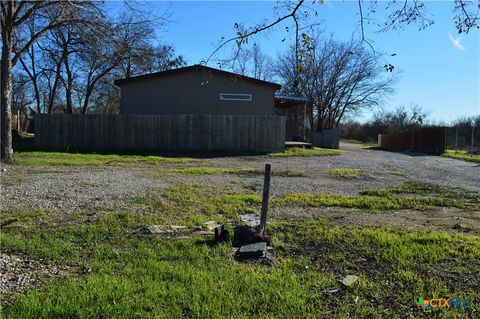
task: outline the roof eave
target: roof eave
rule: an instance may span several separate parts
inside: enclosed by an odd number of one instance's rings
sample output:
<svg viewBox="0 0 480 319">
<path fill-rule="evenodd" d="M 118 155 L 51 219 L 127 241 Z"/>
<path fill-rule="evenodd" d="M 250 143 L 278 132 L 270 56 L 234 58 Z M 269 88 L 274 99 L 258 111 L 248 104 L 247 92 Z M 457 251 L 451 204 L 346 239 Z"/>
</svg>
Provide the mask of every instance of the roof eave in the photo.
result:
<svg viewBox="0 0 480 319">
<path fill-rule="evenodd" d="M 178 72 L 182 72 L 201 69 L 208 70 L 226 75 L 233 76 L 249 81 L 254 82 L 258 84 L 269 86 L 274 88 L 277 90 L 281 90 L 281 85 L 275 83 L 257 79 L 242 75 L 201 65 L 194 65 L 181 68 L 153 73 L 141 75 L 133 77 L 115 80 L 114 84 L 121 87 L 121 85 L 139 81 L 152 79 L 165 75 L 172 74 Z"/>
</svg>

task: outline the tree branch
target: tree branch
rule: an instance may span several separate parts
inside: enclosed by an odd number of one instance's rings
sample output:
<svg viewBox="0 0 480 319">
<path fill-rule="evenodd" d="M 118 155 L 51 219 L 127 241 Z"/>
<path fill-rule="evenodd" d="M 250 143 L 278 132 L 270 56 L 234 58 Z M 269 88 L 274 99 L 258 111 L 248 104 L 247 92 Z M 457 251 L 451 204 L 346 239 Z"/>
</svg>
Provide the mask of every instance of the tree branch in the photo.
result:
<svg viewBox="0 0 480 319">
<path fill-rule="evenodd" d="M 251 31 L 245 33 L 237 32 L 238 36 L 230 38 L 219 45 L 206 60 L 205 63 L 206 65 L 216 53 L 222 48 L 229 43 L 236 41 L 239 46 L 249 37 L 256 34 L 269 29 L 279 24 L 283 21 L 288 19 L 294 17 L 297 12 L 304 2 L 304 0 L 299 0 L 298 4 L 294 8 L 292 11 L 282 17 L 279 18 L 273 22 L 267 25 L 261 26 L 256 27 Z"/>
</svg>

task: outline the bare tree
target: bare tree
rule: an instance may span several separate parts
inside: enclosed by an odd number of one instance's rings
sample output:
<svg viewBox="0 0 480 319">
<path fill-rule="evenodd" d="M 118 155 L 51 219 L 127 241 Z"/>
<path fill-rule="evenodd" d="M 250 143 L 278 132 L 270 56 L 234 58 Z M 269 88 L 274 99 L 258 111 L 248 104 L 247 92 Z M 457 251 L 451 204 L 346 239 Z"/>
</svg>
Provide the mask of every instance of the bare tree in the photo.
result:
<svg viewBox="0 0 480 319">
<path fill-rule="evenodd" d="M 296 69 L 296 59 L 294 50 L 280 58 L 278 69 L 279 75 L 284 81 L 284 89 L 285 93 L 305 96 L 312 104 L 308 116 L 311 127 L 316 126 L 316 130 L 320 131 L 338 126 L 342 118 L 347 114 L 358 112 L 366 108 L 371 108 L 378 105 L 384 96 L 392 92 L 392 87 L 396 78 L 396 74 L 385 74 L 381 65 L 375 55 L 360 44 L 353 42 L 339 42 L 332 39 L 324 40 L 310 39 L 307 44 L 308 48 L 302 59 L 302 66 L 301 70 Z"/>
<path fill-rule="evenodd" d="M 31 105 L 35 102 L 34 101 L 29 93 L 32 89 L 28 86 L 31 82 L 28 76 L 15 72 L 13 75 L 12 84 L 13 88 L 12 103 L 12 111 L 14 114 L 18 111 L 24 114 L 27 114 L 29 110 L 32 111 Z"/>
<path fill-rule="evenodd" d="M 118 86 L 114 85 L 114 81 L 118 74 L 118 72 L 109 74 L 98 82 L 97 86 L 94 93 L 91 98 L 92 104 L 89 108 L 92 113 L 114 114 L 118 114 L 120 107 L 120 90 Z"/>
<path fill-rule="evenodd" d="M 173 46 L 161 44 L 154 46 L 150 43 L 146 43 L 141 46 L 133 49 L 127 56 L 126 61 L 129 69 L 124 68 L 123 76 L 127 77 L 129 76 L 163 71 L 185 66 L 186 62 L 182 55 L 177 55 Z"/>
<path fill-rule="evenodd" d="M 142 72 L 142 66 L 145 60 L 150 58 L 145 54 L 147 50 L 146 48 L 150 48 L 150 42 L 153 38 L 153 34 L 154 34 L 152 25 L 148 23 L 136 23 L 133 17 L 122 17 L 122 22 L 117 27 L 116 34 L 123 44 L 124 44 L 125 56 L 120 66 L 123 71 L 124 77 L 128 77 Z"/>
<path fill-rule="evenodd" d="M 115 24 L 110 21 L 105 21 L 104 32 L 100 34 L 93 32 L 84 33 L 81 40 L 81 48 L 78 57 L 78 63 L 82 66 L 80 70 L 79 83 L 77 90 L 82 101 L 81 112 L 86 113 L 89 109 L 89 104 L 95 89 L 99 83 L 104 85 L 106 84 L 101 81 L 118 68 L 126 68 L 125 75 L 127 77 L 137 73 L 148 73 L 166 70 L 184 65 L 186 64 L 182 56 L 176 56 L 174 48 L 170 46 L 164 45 L 152 46 L 150 43 L 151 38 L 150 27 L 145 23 L 129 19 L 126 21 Z"/>
<path fill-rule="evenodd" d="M 19 60 L 32 46 L 38 39 L 48 32 L 67 23 L 74 23 L 81 22 L 71 13 L 77 10 L 98 10 L 98 6 L 95 2 L 87 1 L 78 1 L 74 2 L 66 1 L 43 1 L 9 0 L 11 1 L 0 1 L 0 19 L 2 42 L 1 73 L 1 94 L 0 98 L 1 110 L 1 134 L 0 157 L 2 161 L 10 162 L 12 158 L 11 117 L 12 91 L 12 69 Z M 25 34 L 25 29 L 29 22 L 34 18 L 37 26 L 34 33 L 22 39 Z M 97 14 L 102 12 L 98 11 Z"/>
<path fill-rule="evenodd" d="M 395 133 L 401 132 L 415 128 L 418 128 L 427 125 L 427 121 L 429 116 L 429 112 L 425 111 L 420 105 L 416 104 L 410 104 L 409 108 L 403 105 L 396 108 L 395 110 L 387 112 L 382 112 L 375 114 L 374 118 L 372 122 L 381 123 L 385 128 L 385 132 L 392 134 Z"/>
<path fill-rule="evenodd" d="M 168 70 L 181 67 L 186 65 L 186 61 L 184 59 L 182 55 L 177 55 L 174 46 L 161 44 L 155 47 L 152 47 L 151 54 L 147 55 L 150 59 L 145 66 L 146 66 L 146 72 L 150 73 Z"/>
<path fill-rule="evenodd" d="M 236 36 L 228 39 L 221 38 L 221 42 L 218 46 L 204 62 L 206 64 L 224 47 L 230 43 L 235 43 L 237 47 L 237 54 L 233 55 L 235 60 L 241 51 L 242 45 L 248 44 L 248 40 L 253 36 L 268 31 L 277 26 L 289 20 L 293 20 L 295 26 L 294 31 L 296 35 L 295 38 L 295 49 L 298 49 L 298 34 L 300 29 L 299 20 L 307 15 L 308 11 L 301 11 L 305 3 L 305 0 L 299 0 L 297 1 L 287 1 L 277 10 L 281 12 L 278 17 L 272 22 L 268 22 L 259 24 L 249 27 L 244 26 L 243 24 L 235 23 L 234 26 L 236 32 Z M 287 26 L 287 32 L 290 30 Z"/>
<path fill-rule="evenodd" d="M 128 77 L 145 73 L 149 73 L 167 70 L 185 65 L 186 63 L 182 56 L 177 56 L 173 46 L 160 44 L 156 46 L 152 45 L 154 32 L 152 23 L 148 21 L 138 21 L 132 16 L 128 17 L 123 17 L 116 27 L 115 34 L 117 41 L 123 44 L 124 56 L 119 67 L 120 72 L 120 76 Z M 155 26 L 159 27 L 163 27 L 167 21 L 168 15 L 165 15 L 161 18 L 156 20 Z"/>
<path fill-rule="evenodd" d="M 39 113 L 41 112 L 41 103 L 39 83 L 39 79 L 42 73 L 39 69 L 36 64 L 36 59 L 37 49 L 35 44 L 33 44 L 23 57 L 19 59 L 23 69 L 30 79 L 33 87 L 34 94 L 34 98 L 36 105 L 36 112 Z M 31 37 L 36 33 L 34 19 L 31 19 L 28 24 L 29 36 Z M 26 56 L 28 58 L 28 62 L 24 60 Z M 29 64 L 27 67 L 27 63 Z"/>
<path fill-rule="evenodd" d="M 108 31 L 98 35 L 94 32 L 85 33 L 82 38 L 82 46 L 79 55 L 79 63 L 83 66 L 79 69 L 83 73 L 80 77 L 81 84 L 76 87 L 83 102 L 81 106 L 81 112 L 84 113 L 88 112 L 90 99 L 98 82 L 120 64 L 125 53 L 126 44 L 122 40 L 118 41 L 115 39 L 114 28 L 105 27 Z"/>
<path fill-rule="evenodd" d="M 74 82 L 77 76 L 77 68 L 72 67 L 77 64 L 77 56 L 81 50 L 82 43 L 79 31 L 75 25 L 67 25 L 52 32 L 53 43 L 56 47 L 60 57 L 52 58 L 63 64 L 64 74 L 60 78 L 65 90 L 66 107 L 64 112 L 69 114 L 73 113 L 74 108 L 73 104 Z"/>
<path fill-rule="evenodd" d="M 49 37 L 47 37 L 48 40 L 43 47 L 39 45 L 43 54 L 42 55 L 43 64 L 42 65 L 43 74 L 45 79 L 45 85 L 44 108 L 47 113 L 51 113 L 54 107 L 54 104 L 58 96 L 58 94 L 62 80 L 62 68 L 64 60 L 67 55 L 68 51 L 65 50 L 65 46 L 59 47 L 52 45 L 56 30 L 51 32 Z"/>
<path fill-rule="evenodd" d="M 120 91 L 118 87 L 113 84 L 115 79 L 127 76 L 128 71 L 125 67 L 129 65 L 130 75 L 134 75 L 157 72 L 171 69 L 183 66 L 186 64 L 182 56 L 175 54 L 175 50 L 172 46 L 164 45 L 152 46 L 151 44 L 147 44 L 141 48 L 136 49 L 134 55 L 130 55 L 125 53 L 121 55 L 122 60 L 118 66 L 113 69 L 96 83 L 95 88 L 92 92 L 90 100 L 93 104 L 88 106 L 88 110 L 97 113 L 118 113 L 120 104 Z"/>
<path fill-rule="evenodd" d="M 104 11 L 103 2 L 92 0 L 58 1 L 9 0 L 0 2 L 1 16 L 2 51 L 1 68 L 1 126 L 1 161 L 12 161 L 11 137 L 12 69 L 20 61 L 24 70 L 34 84 L 33 89 L 36 103 L 35 112 L 43 111 L 51 112 L 61 90 L 64 89 L 66 103 L 64 111 L 70 113 L 77 107 L 85 111 L 89 108 L 90 101 L 96 89 L 103 79 L 115 72 L 124 55 L 128 56 L 128 47 L 151 38 L 153 27 L 161 27 L 167 23 L 169 14 L 165 12 L 162 16 L 153 15 L 128 1 L 122 2 L 128 9 L 130 17 L 127 22 L 122 16 L 118 17 L 112 12 L 107 16 Z M 73 94 L 79 91 L 80 102 L 75 106 Z M 171 68 L 176 63 L 184 63 L 181 58 L 175 61 L 169 60 Z M 165 53 L 173 54 L 173 49 Z M 139 32 L 130 32 L 135 29 Z"/>
<path fill-rule="evenodd" d="M 72 42 L 72 33 L 67 30 L 72 28 L 67 26 L 63 26 L 50 31 L 43 37 L 33 44 L 26 54 L 19 59 L 22 69 L 29 78 L 33 88 L 32 96 L 35 102 L 35 107 L 34 112 L 38 113 L 44 112 L 51 113 L 62 78 L 63 63 L 64 59 L 69 57 L 74 52 Z M 29 33 L 30 36 L 35 33 L 35 21 L 33 18 L 28 25 Z M 71 90 L 66 90 L 66 92 L 71 92 Z"/>
<path fill-rule="evenodd" d="M 234 72 L 244 75 L 252 77 L 263 80 L 272 80 L 275 74 L 274 67 L 274 62 L 272 58 L 266 55 L 262 52 L 260 47 L 256 43 L 250 48 L 241 48 L 240 52 L 238 52 L 238 58 L 233 60 L 233 64 L 232 68 Z"/>
</svg>

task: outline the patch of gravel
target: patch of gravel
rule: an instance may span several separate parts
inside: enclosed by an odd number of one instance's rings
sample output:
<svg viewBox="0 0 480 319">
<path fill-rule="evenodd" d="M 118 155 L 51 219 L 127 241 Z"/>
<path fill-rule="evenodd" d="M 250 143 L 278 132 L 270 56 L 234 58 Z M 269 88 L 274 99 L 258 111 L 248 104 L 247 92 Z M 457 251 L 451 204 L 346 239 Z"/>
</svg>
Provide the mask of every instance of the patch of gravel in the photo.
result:
<svg viewBox="0 0 480 319">
<path fill-rule="evenodd" d="M 276 170 L 285 170 L 300 171 L 309 177 L 279 177 L 272 176 L 271 192 L 278 195 L 295 192 L 337 193 L 354 195 L 367 189 L 387 187 L 401 183 L 407 180 L 414 180 L 452 187 L 459 187 L 480 193 L 480 164 L 423 154 L 387 152 L 378 150 L 362 149 L 357 145 L 342 143 L 341 148 L 349 151 L 337 156 L 311 157 L 280 157 L 258 156 L 222 157 L 210 159 L 210 166 L 227 167 L 236 167 L 262 169 L 265 163 L 271 163 L 273 175 Z M 257 192 L 261 192 L 262 188 L 263 176 L 213 175 L 202 175 L 200 176 L 184 176 L 180 178 L 185 182 L 196 183 L 208 185 L 216 184 L 227 177 Z M 363 169 L 367 172 L 359 177 L 351 178 L 341 178 L 325 175 L 324 170 L 334 168 L 357 168 Z"/>
<path fill-rule="evenodd" d="M 15 253 L 0 252 L 0 295 L 8 294 L 19 291 L 26 291 L 38 283 L 40 277 L 45 277 L 50 278 L 64 276 L 68 273 L 68 268 L 59 266 L 51 262 L 47 262 L 41 259 L 39 260 L 33 260 L 26 255 Z"/>
<path fill-rule="evenodd" d="M 270 191 L 272 196 L 280 196 L 291 193 L 300 192 L 325 193 L 333 193 L 349 195 L 355 195 L 365 189 L 386 187 L 398 184 L 407 179 L 391 175 L 387 172 L 377 173 L 376 175 L 368 174 L 353 178 L 339 178 L 331 177 L 319 170 L 312 171 L 313 176 L 299 177 L 294 177 L 272 176 L 271 181 L 271 189 Z M 181 183 L 185 183 L 203 185 L 218 185 L 223 182 L 227 181 L 237 186 L 238 190 L 247 189 L 259 194 L 261 194 L 263 189 L 263 175 L 239 175 L 231 174 L 213 175 L 188 175 L 178 176 L 176 180 Z"/>
<path fill-rule="evenodd" d="M 416 180 L 451 187 L 460 187 L 480 193 L 480 164 L 442 157 L 416 153 L 399 153 L 368 149 L 361 149 L 357 144 L 341 143 L 340 148 L 349 151 L 337 156 L 313 157 L 292 157 L 286 158 L 262 156 L 246 158 L 218 158 L 210 160 L 225 166 L 236 166 L 262 168 L 264 163 L 272 163 L 272 172 L 276 169 L 289 170 L 300 170 L 312 176 L 316 180 L 309 186 L 304 186 L 296 181 L 295 186 L 305 189 L 310 188 L 314 191 L 328 192 L 329 188 L 334 192 L 351 193 L 351 189 L 357 189 L 357 193 L 362 190 L 375 187 L 379 184 L 386 186 L 396 184 L 406 179 Z M 342 180 L 331 178 L 327 181 L 320 175 L 323 170 L 333 168 L 359 168 L 368 170 L 367 177 L 349 180 Z M 405 179 L 387 172 L 397 172 L 405 175 Z M 309 183 L 309 179 L 304 179 L 305 183 Z M 348 184 L 355 183 L 355 188 Z M 286 178 L 294 183 L 294 179 Z"/>
<path fill-rule="evenodd" d="M 262 189 L 263 178 L 261 174 L 253 175 L 218 174 L 214 175 L 162 175 L 161 170 L 174 166 L 112 167 L 73 167 L 52 166 L 29 169 L 23 166 L 10 165 L 1 175 L 2 183 L 0 201 L 1 211 L 14 210 L 40 210 L 65 213 L 76 212 L 123 210 L 135 211 L 139 209 L 127 199 L 144 195 L 153 188 L 166 188 L 176 184 L 187 183 L 206 185 L 220 185 L 231 182 L 236 187 L 249 189 L 260 194 Z M 398 153 L 364 149 L 352 144 L 341 144 L 341 148 L 349 151 L 339 156 L 314 157 L 289 157 L 247 156 L 213 157 L 194 164 L 198 166 L 250 168 L 262 169 L 265 163 L 271 163 L 273 173 L 277 170 L 302 171 L 308 177 L 272 177 L 271 194 L 277 196 L 294 192 L 336 193 L 354 195 L 364 190 L 391 186 L 410 179 L 453 187 L 460 187 L 480 193 L 480 165 L 453 159 L 418 154 Z M 359 168 L 367 170 L 364 175 L 349 179 L 329 176 L 322 171 L 333 168 Z M 146 177 L 148 172 L 160 170 L 158 177 Z"/>
<path fill-rule="evenodd" d="M 132 208 L 130 203 L 126 199 L 145 194 L 150 188 L 165 188 L 172 185 L 161 179 L 146 179 L 139 177 L 138 168 L 106 167 L 100 170 L 95 167 L 81 167 L 54 172 L 27 174 L 22 173 L 22 166 L 9 166 L 6 172 L 2 173 L 1 178 L 11 179 L 19 176 L 23 179 L 18 183 L 9 183 L 1 188 L 0 206 L 2 211 L 13 210 L 36 210 L 70 212 L 96 210 L 127 210 Z"/>
</svg>

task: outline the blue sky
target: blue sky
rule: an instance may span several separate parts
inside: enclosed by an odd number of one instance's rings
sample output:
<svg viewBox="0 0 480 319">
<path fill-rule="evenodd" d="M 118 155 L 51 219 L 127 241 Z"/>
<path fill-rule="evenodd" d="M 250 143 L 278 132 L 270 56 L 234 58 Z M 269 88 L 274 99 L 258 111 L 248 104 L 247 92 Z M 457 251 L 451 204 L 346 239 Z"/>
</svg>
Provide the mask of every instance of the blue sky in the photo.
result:
<svg viewBox="0 0 480 319">
<path fill-rule="evenodd" d="M 388 62 L 394 64 L 397 70 L 401 70 L 401 77 L 396 87 L 396 92 L 385 103 L 385 109 L 390 109 L 402 104 L 418 103 L 430 112 L 431 119 L 437 122 L 449 122 L 459 116 L 480 114 L 480 32 L 476 29 L 467 34 L 458 35 L 454 26 L 452 13 L 453 1 L 426 1 L 426 8 L 436 23 L 421 32 L 416 26 L 407 26 L 402 30 L 378 33 L 374 22 L 366 26 L 366 34 L 377 50 L 397 55 L 388 58 Z M 163 1 L 149 3 L 153 11 L 163 12 L 167 9 L 171 14 L 171 23 L 162 31 L 156 32 L 160 42 L 173 45 L 179 54 L 183 55 L 189 64 L 198 63 L 209 56 L 217 46 L 222 36 L 228 38 L 236 35 L 233 26 L 235 22 L 250 25 L 267 20 L 271 21 L 275 18 L 274 9 L 276 2 L 272 1 Z M 358 3 L 354 1 L 327 1 L 323 4 L 313 4 L 319 15 L 313 21 L 322 21 L 322 28 L 326 34 L 342 40 L 348 40 L 352 35 L 358 37 L 359 31 Z M 286 36 L 284 26 L 291 26 L 289 22 L 274 30 L 257 36 L 254 40 L 264 52 L 274 58 L 286 50 L 292 41 L 288 39 L 284 42 L 280 41 Z M 381 3 L 375 18 L 382 20 L 385 11 L 380 9 L 386 3 Z M 218 54 L 231 54 L 232 46 Z M 360 119 L 367 119 L 370 113 L 364 113 Z"/>
</svg>

